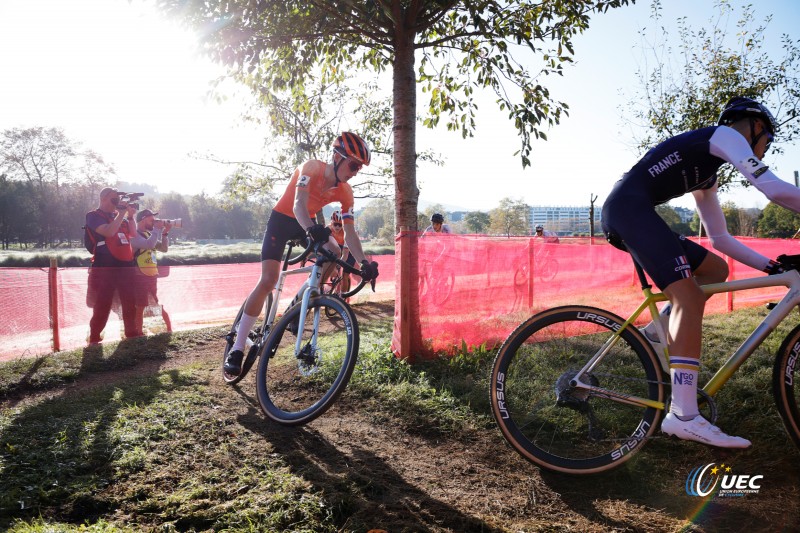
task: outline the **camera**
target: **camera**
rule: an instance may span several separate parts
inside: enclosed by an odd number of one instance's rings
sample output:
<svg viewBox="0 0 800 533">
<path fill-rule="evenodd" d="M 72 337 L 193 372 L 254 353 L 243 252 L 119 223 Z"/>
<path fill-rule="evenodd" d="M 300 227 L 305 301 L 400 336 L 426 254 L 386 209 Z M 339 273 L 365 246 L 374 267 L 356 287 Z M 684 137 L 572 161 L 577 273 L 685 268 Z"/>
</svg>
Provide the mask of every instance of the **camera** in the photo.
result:
<svg viewBox="0 0 800 533">
<path fill-rule="evenodd" d="M 146 193 L 133 193 L 119 192 L 119 200 L 117 204 L 117 209 L 124 209 L 130 206 L 134 206 L 138 211 L 139 205 L 137 200 L 141 197 Z"/>
<path fill-rule="evenodd" d="M 166 224 L 171 224 L 171 227 L 177 229 L 182 228 L 182 220 L 183 219 L 180 218 L 176 219 L 156 219 L 162 221 Z"/>
</svg>

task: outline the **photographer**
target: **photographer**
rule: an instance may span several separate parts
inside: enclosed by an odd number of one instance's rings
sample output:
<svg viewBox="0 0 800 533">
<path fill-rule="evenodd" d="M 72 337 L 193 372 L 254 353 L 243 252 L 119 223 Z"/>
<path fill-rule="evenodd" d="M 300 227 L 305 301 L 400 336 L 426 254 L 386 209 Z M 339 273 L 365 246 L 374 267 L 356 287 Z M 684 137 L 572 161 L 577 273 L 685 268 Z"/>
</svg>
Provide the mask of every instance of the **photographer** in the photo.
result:
<svg viewBox="0 0 800 533">
<path fill-rule="evenodd" d="M 116 294 L 121 305 L 125 336 L 130 338 L 141 334 L 135 323 L 134 293 L 132 283 L 133 265 L 133 251 L 130 240 L 135 231 L 133 223 L 134 208 L 120 198 L 126 198 L 125 194 L 107 186 L 100 192 L 99 205 L 97 209 L 86 214 L 86 230 L 89 234 L 93 243 L 92 265 L 89 271 L 87 294 L 87 305 L 93 308 L 88 341 L 91 345 L 100 343 Z"/>
<path fill-rule="evenodd" d="M 159 213 L 146 209 L 136 214 L 137 226 L 137 233 L 131 240 L 137 267 L 134 277 L 136 317 L 136 326 L 139 331 L 144 332 L 143 321 L 145 308 L 151 305 L 159 305 L 157 290 L 158 267 L 157 262 L 157 251 L 168 252 L 168 234 L 172 226 L 172 221 L 154 218 Z M 172 332 L 170 317 L 162 305 L 161 308 L 161 315 L 165 323 L 167 332 Z"/>
</svg>

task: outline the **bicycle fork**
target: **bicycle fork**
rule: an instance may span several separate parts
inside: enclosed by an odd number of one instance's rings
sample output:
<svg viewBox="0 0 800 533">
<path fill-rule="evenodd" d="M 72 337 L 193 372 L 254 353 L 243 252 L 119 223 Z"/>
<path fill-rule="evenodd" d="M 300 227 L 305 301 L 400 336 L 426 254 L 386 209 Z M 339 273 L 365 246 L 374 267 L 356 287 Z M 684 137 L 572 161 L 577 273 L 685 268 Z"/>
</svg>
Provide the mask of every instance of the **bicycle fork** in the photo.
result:
<svg viewBox="0 0 800 533">
<path fill-rule="evenodd" d="M 303 347 L 303 342 L 302 333 L 305 329 L 305 324 L 309 307 L 309 303 L 312 296 L 318 296 L 320 293 L 319 287 L 321 282 L 322 270 L 318 264 L 314 264 L 310 277 L 303 285 L 297 295 L 302 294 L 300 313 L 298 317 L 295 347 L 295 356 L 301 365 L 312 366 L 315 361 L 317 343 L 320 320 L 320 307 L 315 308 L 313 319 L 312 336 Z"/>
</svg>

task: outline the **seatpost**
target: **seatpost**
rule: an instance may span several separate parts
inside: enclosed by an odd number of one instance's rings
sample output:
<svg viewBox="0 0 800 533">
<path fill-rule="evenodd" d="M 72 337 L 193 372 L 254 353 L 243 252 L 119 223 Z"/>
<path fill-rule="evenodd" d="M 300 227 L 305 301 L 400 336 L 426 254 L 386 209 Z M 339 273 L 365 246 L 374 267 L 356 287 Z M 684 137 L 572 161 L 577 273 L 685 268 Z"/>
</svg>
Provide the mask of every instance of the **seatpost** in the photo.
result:
<svg viewBox="0 0 800 533">
<path fill-rule="evenodd" d="M 646 276 L 643 269 L 640 264 L 636 260 L 636 259 L 632 257 L 636 272 L 639 278 L 642 290 L 652 289 L 652 285 L 648 283 Z"/>
<path fill-rule="evenodd" d="M 284 258 L 284 260 L 282 270 L 285 270 L 284 271 L 288 269 L 288 264 L 290 257 L 291 259 L 291 254 L 293 246 L 293 242 L 291 240 L 287 242 L 288 249 Z"/>
</svg>

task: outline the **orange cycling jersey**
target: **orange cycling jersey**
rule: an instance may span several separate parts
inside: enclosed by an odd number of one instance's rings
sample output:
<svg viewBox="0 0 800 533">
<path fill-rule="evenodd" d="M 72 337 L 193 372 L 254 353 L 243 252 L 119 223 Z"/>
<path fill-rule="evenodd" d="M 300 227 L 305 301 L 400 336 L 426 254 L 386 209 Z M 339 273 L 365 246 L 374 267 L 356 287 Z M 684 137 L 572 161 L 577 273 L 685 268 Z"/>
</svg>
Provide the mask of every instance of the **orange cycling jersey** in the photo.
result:
<svg viewBox="0 0 800 533">
<path fill-rule="evenodd" d="M 331 234 L 332 236 L 340 247 L 344 245 L 345 244 L 344 235 L 344 231 L 340 229 L 339 231 L 336 231 L 333 227 L 329 226 L 331 230 Z"/>
<path fill-rule="evenodd" d="M 293 211 L 296 189 L 304 187 L 309 193 L 307 206 L 310 218 L 314 220 L 316 212 L 324 206 L 334 202 L 341 203 L 342 218 L 344 223 L 354 224 L 353 207 L 354 202 L 352 189 L 349 184 L 340 181 L 337 186 L 323 192 L 324 174 L 326 163 L 318 160 L 309 160 L 295 170 L 283 195 L 274 207 L 274 211 L 295 218 Z"/>
</svg>

